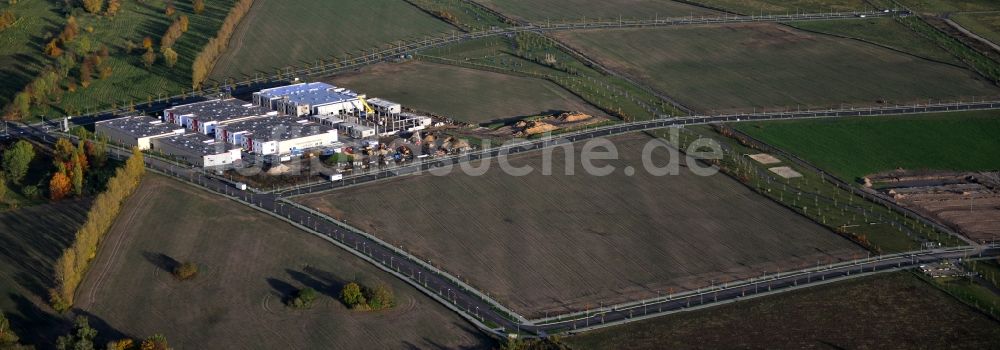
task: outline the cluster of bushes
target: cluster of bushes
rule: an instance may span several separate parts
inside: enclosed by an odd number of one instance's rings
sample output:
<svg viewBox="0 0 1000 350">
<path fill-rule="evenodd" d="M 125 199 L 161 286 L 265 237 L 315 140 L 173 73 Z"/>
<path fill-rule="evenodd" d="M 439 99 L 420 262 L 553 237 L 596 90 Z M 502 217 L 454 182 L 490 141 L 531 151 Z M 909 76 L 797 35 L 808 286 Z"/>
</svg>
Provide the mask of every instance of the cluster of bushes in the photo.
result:
<svg viewBox="0 0 1000 350">
<path fill-rule="evenodd" d="M 386 309 L 393 307 L 395 302 L 393 292 L 384 284 L 380 284 L 374 288 L 364 287 L 354 281 L 345 285 L 342 290 L 340 296 L 342 302 L 352 309 L 363 311 L 374 311 Z"/>
<path fill-rule="evenodd" d="M 86 317 L 80 316 L 75 319 L 73 326 L 67 334 L 58 337 L 55 343 L 57 350 L 98 349 L 95 340 L 98 335 L 98 331 L 89 325 L 89 321 Z M 138 345 L 131 337 L 108 342 L 105 349 L 110 350 L 171 350 L 167 340 L 163 335 L 157 334 L 142 340 Z M 11 330 L 10 323 L 4 315 L 0 312 L 0 349 L 9 350 L 28 350 L 34 347 L 19 344 L 19 337 Z"/>
<path fill-rule="evenodd" d="M 116 173 L 109 181 L 106 187 L 106 191 L 101 193 L 97 196 L 84 224 L 77 232 L 71 246 L 65 250 L 57 261 L 55 269 L 56 281 L 56 287 L 50 290 L 50 302 L 57 311 L 65 311 L 73 304 L 76 289 L 82 280 L 89 266 L 90 261 L 96 256 L 97 250 L 106 232 L 110 228 L 119 212 L 124 201 L 138 187 L 141 177 L 145 172 L 143 156 L 139 149 L 134 149 L 132 155 L 122 168 L 117 169 Z"/>
<path fill-rule="evenodd" d="M 312 306 L 317 298 L 317 293 L 314 289 L 306 287 L 297 291 L 294 296 L 287 301 L 287 306 L 294 308 L 308 308 Z"/>
<path fill-rule="evenodd" d="M 224 20 L 222 25 L 214 38 L 211 38 L 202 50 L 196 57 L 192 65 L 192 88 L 199 88 L 211 71 L 215 63 L 228 46 L 228 43 L 237 26 L 242 19 L 250 10 L 254 0 L 237 0 L 236 2 Z"/>
<path fill-rule="evenodd" d="M 90 326 L 87 318 L 79 315 L 76 319 L 73 327 L 67 335 L 61 336 L 56 340 L 56 349 L 61 350 L 93 349 L 97 349 L 97 345 L 94 344 L 98 331 Z M 156 334 L 141 341 L 137 346 L 136 341 L 130 338 L 126 338 L 108 342 L 106 346 L 106 350 L 171 350 L 167 340 L 162 334 Z"/>
<path fill-rule="evenodd" d="M 1 312 L 0 315 L 0 349 L 23 349 L 19 343 L 19 337 L 11 330 L 9 321 L 6 318 Z"/>
<path fill-rule="evenodd" d="M 47 178 L 50 199 L 59 200 L 72 196 L 79 196 L 91 192 L 107 179 L 107 145 L 105 141 L 82 141 L 75 146 L 67 139 L 60 139 L 57 143 L 52 157 L 55 171 L 50 177 L 46 174 L 40 174 L 42 184 Z M 22 195 L 31 200 L 41 199 L 42 194 L 37 185 L 24 183 L 37 154 L 31 142 L 20 140 L 3 151 L 0 172 L 0 203 L 5 203 L 12 185 L 20 190 Z"/>
</svg>

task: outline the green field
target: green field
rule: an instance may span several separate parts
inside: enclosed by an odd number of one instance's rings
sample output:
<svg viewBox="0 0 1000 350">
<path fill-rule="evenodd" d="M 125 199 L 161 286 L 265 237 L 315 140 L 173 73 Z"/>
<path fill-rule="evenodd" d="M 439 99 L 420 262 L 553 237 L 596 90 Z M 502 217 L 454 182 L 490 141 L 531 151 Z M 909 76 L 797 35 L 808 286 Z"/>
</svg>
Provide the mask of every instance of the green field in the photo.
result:
<svg viewBox="0 0 1000 350">
<path fill-rule="evenodd" d="M 48 289 L 53 286 L 54 272 L 52 267 L 64 248 L 68 247 L 75 233 L 85 219 L 90 206 L 90 199 L 78 199 L 34 206 L 0 212 L 0 287 L 0 309 L 11 321 L 17 334 L 27 343 L 35 344 L 44 339 L 52 340 L 54 332 L 59 332 L 63 321 L 48 306 Z"/>
<path fill-rule="evenodd" d="M 781 149 L 797 155 L 819 167 L 849 181 L 869 174 L 901 168 L 910 169 L 954 170 L 1000 170 L 1000 140 L 996 137 L 1000 132 L 1000 112 L 990 111 L 895 117 L 870 117 L 860 118 L 758 123 L 735 123 L 736 128 Z"/>
<path fill-rule="evenodd" d="M 128 335 L 164 334 L 175 349 L 367 349 L 418 348 L 489 348 L 492 342 L 453 312 L 431 300 L 407 284 L 330 243 L 274 218 L 219 196 L 158 175 L 149 174 L 126 204 L 80 288 L 77 298 L 78 314 L 87 314 L 103 335 L 119 334 Z M 349 280 L 372 286 L 385 282 L 395 294 L 396 307 L 376 312 L 351 311 L 337 299 L 340 290 Z M 318 298 L 311 308 L 299 309 L 287 308 L 282 301 L 304 286 L 316 289 Z M 180 282 L 169 271 L 179 263 L 191 261 L 199 265 L 195 279 Z"/>
<path fill-rule="evenodd" d="M 979 13 L 957 14 L 950 17 L 958 24 L 970 31 L 995 44 L 1000 45 L 1000 12 L 992 12 L 990 13 Z"/>
<path fill-rule="evenodd" d="M 339 76 L 332 79 L 333 84 L 365 93 L 373 97 L 383 97 L 400 103 L 411 108 L 436 114 L 471 123 L 481 123 L 498 119 L 535 115 L 551 111 L 579 111 L 594 115 L 604 114 L 555 84 L 542 80 L 438 64 L 418 62 L 411 62 L 402 64 L 385 64 L 354 74 Z"/>
<path fill-rule="evenodd" d="M 161 94 L 171 95 L 191 87 L 191 62 L 207 41 L 214 36 L 231 6 L 231 2 L 208 1 L 202 15 L 194 15 L 189 1 L 175 2 L 178 16 L 183 14 L 190 18 L 189 31 L 183 34 L 173 47 L 178 54 L 178 62 L 172 69 L 165 65 L 162 55 L 151 69 L 145 69 L 141 56 L 141 49 L 129 54 L 125 50 L 127 40 L 140 45 L 144 36 L 150 36 L 157 50 L 161 38 L 172 20 L 164 15 L 165 0 L 150 0 L 145 2 L 122 1 L 121 9 L 113 18 L 89 14 L 81 10 L 74 11 L 80 28 L 80 35 L 74 42 L 88 42 L 91 50 L 96 51 L 104 44 L 110 49 L 108 62 L 113 74 L 107 79 L 99 79 L 95 76 L 92 85 L 86 88 L 78 87 L 76 92 L 66 91 L 60 101 L 50 101 L 50 107 L 44 106 L 32 109 L 35 115 L 52 116 L 83 113 L 113 106 L 144 102 Z M 11 29 L 0 32 L 0 38 L 13 45 L 4 45 L 2 59 L 4 70 L 25 65 L 25 73 L 32 72 L 30 80 L 43 65 L 54 64 L 54 60 L 44 55 L 41 47 L 47 40 L 42 37 L 59 35 L 65 22 L 59 6 L 45 6 L 46 0 L 28 0 L 10 6 L 22 19 L 29 34 L 22 33 L 21 21 Z M 13 80 L 4 79 L 3 101 L 12 98 L 12 93 L 23 88 L 28 74 L 18 73 Z M 77 68 L 69 74 L 74 79 L 78 79 Z M 67 90 L 69 80 L 63 80 L 62 89 Z M 31 38 L 25 41 L 24 35 Z"/>
<path fill-rule="evenodd" d="M 975 11 L 995 11 L 1000 10 L 1000 4 L 993 0 L 895 0 L 912 10 L 917 12 L 938 13 L 964 12 Z"/>
<path fill-rule="evenodd" d="M 753 14 L 780 14 L 801 12 L 810 13 L 837 11 L 849 11 L 869 9 L 872 7 L 863 0 L 692 0 L 694 2 L 713 7 L 748 15 Z"/>
<path fill-rule="evenodd" d="M 646 19 L 688 16 L 692 15 L 696 16 L 713 14 L 716 12 L 703 8 L 666 0 L 610 0 L 604 1 L 596 0 L 487 0 L 479 2 L 508 16 L 542 23 L 547 20 L 558 21 L 574 21 L 604 19 L 633 18 Z"/>
<path fill-rule="evenodd" d="M 704 112 L 771 107 L 828 107 L 843 104 L 871 105 L 880 100 L 896 103 L 924 101 L 928 98 L 941 99 L 955 99 L 976 95 L 997 95 L 1000 90 L 971 72 L 954 66 L 929 61 L 870 44 L 801 31 L 775 24 L 748 24 L 742 25 L 677 27 L 666 29 L 652 29 L 574 32 L 557 34 L 572 45 L 613 69 L 642 81 L 695 109 Z"/>
<path fill-rule="evenodd" d="M 888 348 L 899 349 L 979 349 L 994 348 L 1000 341 L 1000 323 L 964 305 L 907 273 L 896 273 L 869 277 L 716 307 L 710 309 L 687 312 L 594 331 L 565 339 L 564 343 L 577 350 L 591 349 L 732 348 L 771 348 L 876 349 Z"/>
<path fill-rule="evenodd" d="M 934 42 L 915 34 L 908 28 L 895 20 L 887 18 L 872 18 L 865 20 L 855 20 L 814 21 L 792 22 L 787 24 L 795 28 L 838 36 L 852 38 L 880 45 L 921 57 L 960 66 L 964 66 L 963 62 L 935 44 Z"/>
<path fill-rule="evenodd" d="M 278 0 L 258 0 L 251 11 L 239 26 L 232 38 L 229 49 L 220 59 L 211 75 L 214 80 L 253 78 L 255 73 L 272 75 L 281 68 L 316 64 L 316 60 L 343 59 L 346 54 L 359 55 L 363 49 L 382 48 L 399 40 L 420 38 L 455 30 L 455 28 L 402 1 L 390 0 L 355 0 L 335 1 L 319 0 L 297 1 L 294 5 Z"/>
</svg>

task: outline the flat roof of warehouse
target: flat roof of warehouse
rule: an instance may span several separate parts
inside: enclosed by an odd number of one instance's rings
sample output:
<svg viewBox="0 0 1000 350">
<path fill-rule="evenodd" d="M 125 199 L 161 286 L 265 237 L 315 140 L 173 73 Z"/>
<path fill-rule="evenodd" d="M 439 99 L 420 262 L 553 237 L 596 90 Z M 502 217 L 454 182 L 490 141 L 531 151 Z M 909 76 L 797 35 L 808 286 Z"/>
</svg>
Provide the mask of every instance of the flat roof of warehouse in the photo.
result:
<svg viewBox="0 0 1000 350">
<path fill-rule="evenodd" d="M 99 122 L 101 126 L 118 130 L 134 137 L 141 138 L 164 135 L 174 133 L 183 133 L 185 129 L 176 125 L 165 123 L 155 118 L 144 116 L 126 116 Z"/>
<path fill-rule="evenodd" d="M 312 83 L 303 83 L 262 90 L 256 93 L 269 99 L 282 98 L 287 98 L 288 100 L 297 104 L 322 105 L 334 103 L 353 101 L 357 99 L 357 94 L 348 90 L 325 83 L 319 82 Z"/>
<path fill-rule="evenodd" d="M 232 150 L 241 148 L 238 146 L 215 140 L 214 138 L 204 135 L 196 133 L 181 135 L 157 139 L 154 141 L 168 144 L 174 147 L 188 150 L 200 155 L 212 155 L 225 153 Z"/>
<path fill-rule="evenodd" d="M 233 123 L 226 126 L 225 129 L 229 132 L 239 132 L 244 131 L 253 134 L 255 139 L 273 141 L 282 141 L 297 138 L 313 136 L 325 133 L 335 132 L 336 128 L 302 119 L 296 119 L 285 117 L 268 117 L 266 118 L 256 119 Z"/>
<path fill-rule="evenodd" d="M 219 99 L 200 102 L 178 106 L 166 110 L 179 116 L 184 115 L 194 115 L 198 120 L 203 122 L 214 121 L 223 121 L 247 117 L 267 115 L 270 111 L 264 108 L 252 105 L 251 103 L 233 98 L 227 99 Z"/>
</svg>

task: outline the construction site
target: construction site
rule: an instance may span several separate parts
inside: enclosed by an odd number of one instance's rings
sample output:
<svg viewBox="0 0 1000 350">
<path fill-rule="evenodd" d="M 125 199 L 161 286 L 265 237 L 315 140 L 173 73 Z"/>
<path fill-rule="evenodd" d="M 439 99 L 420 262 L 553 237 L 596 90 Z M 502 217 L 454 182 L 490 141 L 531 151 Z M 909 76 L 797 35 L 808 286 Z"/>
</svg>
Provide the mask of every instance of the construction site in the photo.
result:
<svg viewBox="0 0 1000 350">
<path fill-rule="evenodd" d="M 889 196 L 898 203 L 957 231 L 976 242 L 997 242 L 1000 237 L 1000 174 L 993 172 L 950 172 L 898 170 L 864 177 L 865 186 Z"/>
</svg>

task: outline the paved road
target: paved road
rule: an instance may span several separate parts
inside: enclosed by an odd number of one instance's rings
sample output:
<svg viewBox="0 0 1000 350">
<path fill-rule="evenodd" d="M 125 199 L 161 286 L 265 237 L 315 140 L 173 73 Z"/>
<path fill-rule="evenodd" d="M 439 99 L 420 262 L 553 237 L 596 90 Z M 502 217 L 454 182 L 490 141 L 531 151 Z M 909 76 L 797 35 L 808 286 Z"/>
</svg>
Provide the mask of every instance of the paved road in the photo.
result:
<svg viewBox="0 0 1000 350">
<path fill-rule="evenodd" d="M 623 134 L 675 127 L 744 121 L 765 121 L 866 116 L 892 116 L 896 115 L 977 110 L 993 110 L 1000 109 L 1000 101 L 981 101 L 975 102 L 948 103 L 906 106 L 889 106 L 878 108 L 816 110 L 710 116 L 697 116 L 630 122 L 556 135 L 552 137 L 524 141 L 514 144 L 471 152 L 462 155 L 437 158 L 346 176 L 341 180 L 334 182 L 322 181 L 277 191 L 283 196 L 295 196 L 322 192 L 403 175 L 412 174 L 436 168 L 450 166 L 464 162 L 496 157 L 502 154 L 513 154 L 546 148 L 598 137 L 610 137 Z"/>
<path fill-rule="evenodd" d="M 289 222 L 306 231 L 318 235 L 407 282 L 462 316 L 483 330 L 501 336 L 510 332 L 524 332 L 541 335 L 578 331 L 633 321 L 649 317 L 761 295 L 796 289 L 806 285 L 817 284 L 893 269 L 913 267 L 923 263 L 965 257 L 1000 256 L 1000 248 L 979 246 L 916 252 L 895 256 L 871 258 L 758 278 L 636 303 L 609 306 L 601 309 L 537 320 L 528 320 L 506 309 L 502 305 L 462 282 L 404 251 L 307 208 L 286 201 L 281 193 L 257 193 L 250 191 L 241 191 L 225 180 L 206 174 L 200 170 L 147 156 L 146 163 L 148 168 L 231 198 L 244 204 Z M 53 142 L 55 138 L 42 128 L 14 125 L 11 132 L 22 137 L 31 137 L 47 142 Z M 612 131 L 641 130 L 641 124 L 623 126 Z M 118 157 L 128 157 L 129 150 L 113 148 L 113 154 Z M 658 121 L 644 125 L 658 125 L 672 121 Z M 537 149 L 523 146 L 523 150 Z M 598 131 L 601 136 L 609 131 Z M 704 118 L 694 118 L 691 122 Z"/>
</svg>

